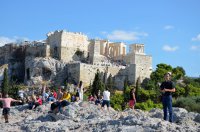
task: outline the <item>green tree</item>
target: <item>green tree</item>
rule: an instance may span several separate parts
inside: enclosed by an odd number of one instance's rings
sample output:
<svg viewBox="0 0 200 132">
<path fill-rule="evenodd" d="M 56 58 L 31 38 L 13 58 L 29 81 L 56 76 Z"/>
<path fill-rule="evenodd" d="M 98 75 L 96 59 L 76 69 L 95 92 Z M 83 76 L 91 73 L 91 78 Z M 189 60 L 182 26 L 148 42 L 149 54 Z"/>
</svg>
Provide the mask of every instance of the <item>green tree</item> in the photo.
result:
<svg viewBox="0 0 200 132">
<path fill-rule="evenodd" d="M 148 90 L 155 90 L 156 89 L 155 82 L 156 81 L 154 81 L 150 79 L 151 80 L 149 80 L 144 84 L 143 84 L 145 89 Z"/>
<path fill-rule="evenodd" d="M 173 93 L 173 97 L 177 98 L 185 95 L 186 91 L 185 93 L 185 88 L 180 86 L 180 85 L 177 84 L 176 87 L 176 92 Z"/>
<path fill-rule="evenodd" d="M 151 77 L 151 78 L 155 83 L 156 84 L 158 83 L 156 82 L 161 82 L 165 79 L 163 79 L 165 73 L 170 72 L 172 72 L 172 68 L 173 69 L 171 65 L 166 65 L 168 64 L 160 63 L 162 64 L 158 64 L 156 70 L 153 72 L 152 73 L 150 77 Z"/>
<path fill-rule="evenodd" d="M 102 91 L 104 90 L 105 86 L 102 81 L 101 78 L 100 73 L 98 68 L 97 70 L 97 74 L 96 72 L 95 76 L 92 86 L 92 91 L 91 91 L 93 95 L 97 95 L 99 90 Z"/>
<path fill-rule="evenodd" d="M 140 78 L 141 77 L 138 77 L 136 83 L 136 87 L 135 94 L 136 100 L 139 100 L 139 92 L 141 83 Z"/>
<path fill-rule="evenodd" d="M 4 75 L 2 85 L 2 93 L 3 95 L 8 94 L 9 90 L 9 82 L 8 77 L 7 68 L 5 68 L 4 71 Z"/>
<path fill-rule="evenodd" d="M 112 75 L 110 74 L 107 80 L 107 84 L 106 85 L 109 90 L 113 95 L 114 92 L 114 83 L 112 77 Z"/>
<path fill-rule="evenodd" d="M 181 78 L 185 76 L 185 71 L 182 67 L 178 66 L 172 69 L 172 75 L 174 80 L 180 79 Z"/>
<path fill-rule="evenodd" d="M 124 102 L 127 102 L 129 99 L 129 94 L 127 94 L 127 91 L 129 87 L 128 86 L 128 78 L 126 77 L 124 81 L 123 94 Z"/>
</svg>

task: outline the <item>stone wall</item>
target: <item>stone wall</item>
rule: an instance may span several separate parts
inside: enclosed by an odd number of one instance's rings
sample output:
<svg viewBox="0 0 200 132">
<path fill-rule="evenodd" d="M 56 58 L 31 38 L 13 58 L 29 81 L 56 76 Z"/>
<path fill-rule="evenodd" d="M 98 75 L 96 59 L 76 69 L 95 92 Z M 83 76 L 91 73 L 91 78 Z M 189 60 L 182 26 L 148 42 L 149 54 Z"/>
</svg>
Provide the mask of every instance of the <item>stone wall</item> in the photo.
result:
<svg viewBox="0 0 200 132">
<path fill-rule="evenodd" d="M 132 54 L 134 53 L 127 55 L 126 58 L 126 63 L 129 64 L 135 64 L 136 69 L 134 70 L 136 70 L 135 73 L 135 81 L 133 82 L 137 82 L 136 81 L 139 76 L 142 82 L 145 78 L 150 78 L 150 74 L 152 73 L 152 57 L 148 55 L 136 54 Z"/>
<path fill-rule="evenodd" d="M 30 56 L 41 57 L 50 57 L 50 46 L 46 44 L 42 43 L 38 44 L 32 45 L 29 45 L 26 49 L 26 56 Z"/>
<path fill-rule="evenodd" d="M 11 44 L 7 44 L 4 46 L 0 47 L 0 65 L 8 63 L 9 59 L 12 55 L 12 52 L 16 50 L 18 47 L 16 44 L 10 43 Z"/>
<path fill-rule="evenodd" d="M 68 32 L 61 30 L 63 31 L 57 31 L 48 33 L 47 36 L 47 42 L 50 46 L 51 50 L 51 56 L 54 58 L 56 58 L 65 62 L 68 62 L 73 60 L 73 56 L 77 50 L 83 51 L 85 55 L 86 54 L 88 53 L 88 48 L 89 42 L 87 36 L 80 33 L 76 33 Z"/>
<path fill-rule="evenodd" d="M 47 44 L 50 45 L 50 53 L 51 57 L 58 59 L 62 58 L 61 57 L 61 41 L 62 31 L 54 31 L 56 32 L 51 32 L 47 34 Z"/>
<path fill-rule="evenodd" d="M 152 58 L 151 56 L 143 55 L 137 55 L 136 53 L 135 58 L 136 70 L 136 74 L 135 78 L 136 80 L 139 76 L 141 81 L 142 81 L 146 78 L 150 78 L 151 72 L 152 74 Z"/>
<path fill-rule="evenodd" d="M 81 50 L 82 51 L 88 51 L 88 47 L 89 43 L 88 38 L 87 36 L 81 33 L 65 32 L 64 30 L 62 33 L 61 43 L 61 47 L 76 48 Z"/>
<path fill-rule="evenodd" d="M 95 74 L 97 71 L 98 68 L 103 78 L 103 74 L 107 71 L 107 79 L 108 77 L 111 73 L 112 77 L 117 76 L 118 76 L 118 77 L 120 81 L 120 77 L 121 75 L 118 75 L 121 69 L 122 70 L 126 68 L 122 66 L 106 66 L 96 65 L 84 64 L 80 64 L 80 80 L 82 80 L 84 82 L 85 86 L 89 86 L 90 83 L 94 83 L 93 82 L 95 75 Z M 121 89 L 122 88 L 121 85 L 117 88 Z M 118 84 L 117 81 L 119 80 L 116 80 L 116 84 Z M 123 74 L 122 74 L 123 77 L 125 75 Z M 122 80 L 122 84 L 123 86 L 123 82 Z M 125 74 L 127 74 L 126 71 Z"/>
</svg>

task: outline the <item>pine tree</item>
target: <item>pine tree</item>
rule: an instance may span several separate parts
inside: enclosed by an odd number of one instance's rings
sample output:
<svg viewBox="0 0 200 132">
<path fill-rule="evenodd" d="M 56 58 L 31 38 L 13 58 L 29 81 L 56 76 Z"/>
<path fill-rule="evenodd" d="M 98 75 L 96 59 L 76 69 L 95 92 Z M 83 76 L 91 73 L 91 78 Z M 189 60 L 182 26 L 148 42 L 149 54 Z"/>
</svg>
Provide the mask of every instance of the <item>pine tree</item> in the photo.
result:
<svg viewBox="0 0 200 132">
<path fill-rule="evenodd" d="M 106 85 L 108 89 L 111 93 L 114 93 L 114 83 L 112 77 L 112 75 L 110 74 L 107 80 L 107 84 Z"/>
<path fill-rule="evenodd" d="M 4 76 L 2 84 L 2 93 L 3 95 L 8 94 L 9 88 L 9 83 L 7 71 L 7 68 L 5 68 L 4 71 Z"/>
<path fill-rule="evenodd" d="M 92 93 L 93 95 L 97 95 L 99 90 L 102 91 L 104 90 L 105 86 L 102 81 L 101 78 L 100 73 L 98 68 L 97 70 L 97 74 L 96 72 L 95 76 L 92 86 Z"/>
<path fill-rule="evenodd" d="M 127 76 L 124 81 L 123 93 L 124 97 L 124 102 L 127 102 L 129 98 L 128 96 L 130 95 L 126 95 L 128 94 L 126 93 L 128 88 L 128 81 Z"/>
<path fill-rule="evenodd" d="M 140 77 L 138 77 L 136 83 L 136 87 L 135 94 L 136 100 L 139 100 L 139 96 L 137 95 L 139 95 L 139 91 L 141 83 L 140 81 Z"/>
</svg>

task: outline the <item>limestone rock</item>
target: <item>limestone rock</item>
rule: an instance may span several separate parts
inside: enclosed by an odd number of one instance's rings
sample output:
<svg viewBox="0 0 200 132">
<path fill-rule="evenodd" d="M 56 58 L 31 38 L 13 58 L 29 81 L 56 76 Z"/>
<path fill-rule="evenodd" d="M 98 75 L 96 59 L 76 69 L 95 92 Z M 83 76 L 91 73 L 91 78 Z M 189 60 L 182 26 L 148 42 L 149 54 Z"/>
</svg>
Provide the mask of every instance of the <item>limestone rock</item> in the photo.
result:
<svg viewBox="0 0 200 132">
<path fill-rule="evenodd" d="M 76 102 L 72 103 L 64 109 L 62 113 L 56 114 L 50 114 L 48 113 L 50 106 L 48 103 L 44 105 L 40 106 L 34 111 L 26 109 L 27 107 L 26 105 L 22 106 L 16 106 L 11 108 L 10 123 L 6 123 L 2 120 L 0 120 L 0 125 L 1 131 L 11 131 L 15 130 L 16 131 L 45 131 L 43 132 L 52 131 L 58 132 L 63 131 L 78 131 L 82 132 L 87 131 L 123 131 L 127 132 L 138 131 L 184 131 L 182 132 L 189 131 L 200 131 L 199 114 L 192 112 L 188 112 L 184 109 L 180 108 L 174 108 L 174 116 L 177 116 L 175 123 L 171 123 L 163 120 L 161 115 L 163 110 L 157 109 L 152 109 L 151 111 L 147 112 L 138 109 L 134 110 L 130 109 L 127 109 L 122 112 L 115 111 L 111 108 L 109 113 L 106 109 L 102 109 L 92 103 L 88 102 Z"/>
</svg>

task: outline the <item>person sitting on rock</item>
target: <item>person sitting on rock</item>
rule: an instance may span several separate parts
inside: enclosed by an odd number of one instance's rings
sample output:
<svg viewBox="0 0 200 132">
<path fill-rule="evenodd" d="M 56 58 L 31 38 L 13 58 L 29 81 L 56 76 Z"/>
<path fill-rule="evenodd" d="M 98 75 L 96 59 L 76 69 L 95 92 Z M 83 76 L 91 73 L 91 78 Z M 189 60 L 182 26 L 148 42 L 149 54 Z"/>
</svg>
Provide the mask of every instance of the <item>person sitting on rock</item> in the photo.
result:
<svg viewBox="0 0 200 132">
<path fill-rule="evenodd" d="M 94 98 L 91 94 L 88 98 L 88 101 L 94 101 Z"/>
<path fill-rule="evenodd" d="M 32 97 L 33 103 L 32 109 L 36 109 L 39 105 L 42 105 L 42 99 L 38 96 L 40 95 L 35 96 L 33 93 Z"/>
<path fill-rule="evenodd" d="M 57 96 L 57 100 L 60 101 L 61 101 L 63 97 L 63 93 L 61 88 L 59 88 L 58 91 Z"/>
<path fill-rule="evenodd" d="M 67 118 L 62 114 L 59 114 L 60 111 L 61 113 L 60 108 L 63 109 L 64 107 L 69 105 L 69 102 L 68 102 L 64 100 L 65 101 L 58 102 L 60 101 L 54 102 L 52 103 L 50 108 L 51 110 L 50 112 L 49 110 L 47 117 L 45 117 L 46 120 L 50 121 L 54 121 L 63 120 Z"/>
<path fill-rule="evenodd" d="M 55 91 L 51 91 L 49 95 L 48 100 L 49 101 L 55 102 L 56 100 L 55 95 Z"/>
<path fill-rule="evenodd" d="M 50 107 L 51 111 L 50 113 L 52 113 L 57 114 L 58 112 L 62 113 L 64 107 L 68 106 L 70 103 L 68 101 L 64 100 L 60 102 L 59 101 L 55 102 L 54 101 L 51 105 L 51 109 Z"/>
<path fill-rule="evenodd" d="M 30 110 L 32 110 L 35 106 L 35 104 L 37 101 L 35 94 L 33 94 L 28 98 L 28 102 L 29 106 L 28 104 Z"/>
<path fill-rule="evenodd" d="M 75 102 L 76 101 L 76 97 L 73 93 L 71 97 L 71 102 Z"/>
<path fill-rule="evenodd" d="M 57 114 L 59 111 L 60 102 L 54 102 L 51 104 L 50 111 L 51 109 L 50 113 L 52 113 Z"/>
<path fill-rule="evenodd" d="M 65 89 L 64 91 L 62 100 L 66 100 L 70 102 L 71 100 L 71 96 L 69 92 Z"/>
<path fill-rule="evenodd" d="M 66 100 L 62 100 L 60 103 L 59 110 L 61 114 L 64 108 L 65 107 L 69 105 L 71 105 L 69 104 L 71 103 Z"/>
<path fill-rule="evenodd" d="M 8 119 L 9 111 L 10 113 L 11 102 L 21 102 L 19 103 L 23 102 L 20 100 L 16 100 L 12 98 L 10 98 L 9 99 L 8 94 L 6 94 L 2 97 L 4 98 L 0 98 L 0 102 L 1 100 L 3 104 L 3 113 L 2 113 L 4 117 L 5 121 L 5 123 L 9 123 Z"/>
</svg>

